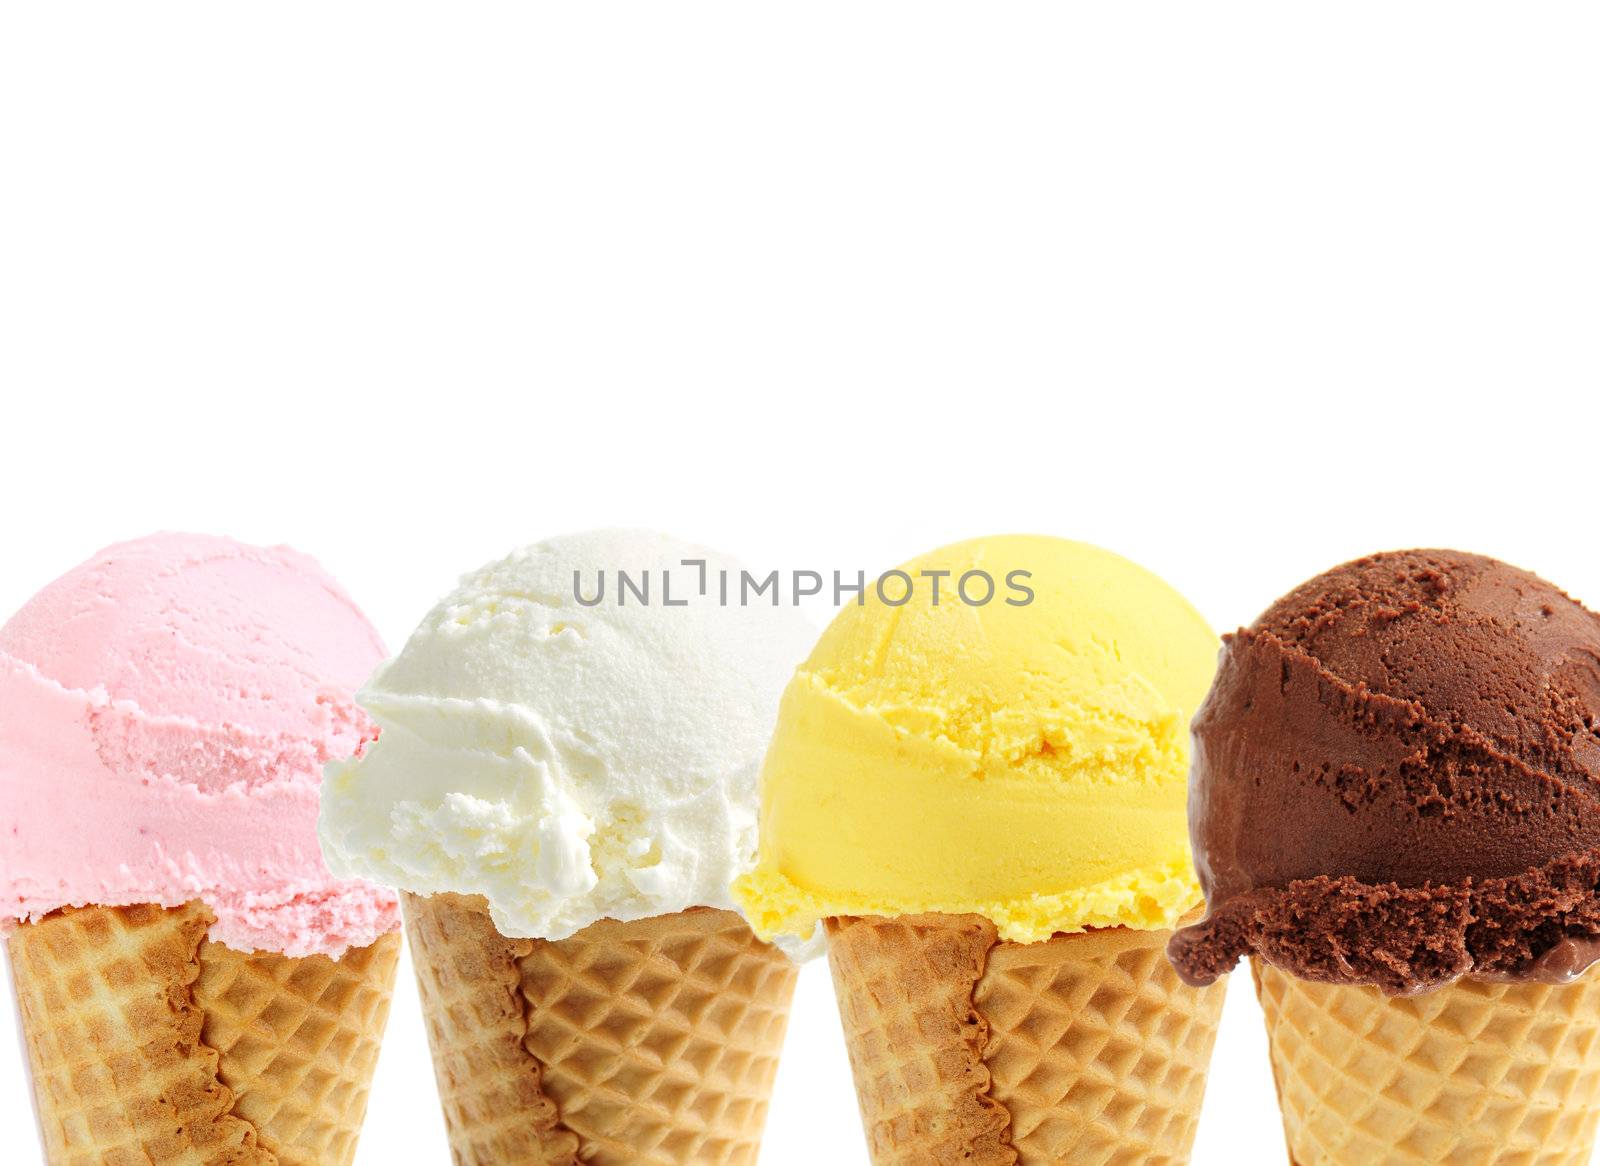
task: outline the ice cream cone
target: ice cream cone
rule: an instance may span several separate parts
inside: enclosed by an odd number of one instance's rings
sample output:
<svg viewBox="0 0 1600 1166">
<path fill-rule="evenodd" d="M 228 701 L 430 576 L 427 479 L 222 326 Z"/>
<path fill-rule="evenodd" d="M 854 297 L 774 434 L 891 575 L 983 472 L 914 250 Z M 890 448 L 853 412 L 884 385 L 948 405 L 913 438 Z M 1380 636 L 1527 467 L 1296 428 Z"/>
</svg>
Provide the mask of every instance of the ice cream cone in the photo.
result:
<svg viewBox="0 0 1600 1166">
<path fill-rule="evenodd" d="M 1570 984 L 1504 983 L 1465 979 L 1427 993 L 1394 998 L 1368 986 L 1312 983 L 1255 960 L 1254 978 L 1266 1021 L 1290 1157 L 1297 1166 L 1354 1166 L 1380 1162 L 1403 1166 L 1585 1166 L 1590 1161 L 1600 1103 L 1600 975 L 1591 973 Z"/>
<path fill-rule="evenodd" d="M 169 909 L 153 906 L 70 908 L 18 927 L 7 942 L 45 1152 L 50 1166 L 159 1163 L 163 1166 L 342 1166 L 352 1161 L 387 1014 L 399 947 L 397 932 L 335 960 L 322 955 L 294 958 L 266 953 L 242 954 L 205 938 L 213 916 L 203 905 Z"/>
<path fill-rule="evenodd" d="M 460 1166 L 522 1166 L 585 1163 L 594 1166 L 754 1166 L 797 973 L 787 956 L 756 939 L 738 914 L 704 907 L 631 922 L 600 920 L 563 941 L 508 939 L 499 934 L 481 897 L 405 895 L 404 907 L 454 1160 Z"/>
<path fill-rule="evenodd" d="M 927 914 L 886 918 L 853 917 L 829 920 L 829 953 L 873 1166 L 927 1166 L 944 1163 L 1096 1166 L 1187 1163 L 1223 999 L 1222 986 L 1196 990 L 1180 982 L 1163 955 L 1170 931 L 1109 930 L 1059 936 L 1036 944 L 999 943 L 994 925 L 982 917 Z"/>
</svg>

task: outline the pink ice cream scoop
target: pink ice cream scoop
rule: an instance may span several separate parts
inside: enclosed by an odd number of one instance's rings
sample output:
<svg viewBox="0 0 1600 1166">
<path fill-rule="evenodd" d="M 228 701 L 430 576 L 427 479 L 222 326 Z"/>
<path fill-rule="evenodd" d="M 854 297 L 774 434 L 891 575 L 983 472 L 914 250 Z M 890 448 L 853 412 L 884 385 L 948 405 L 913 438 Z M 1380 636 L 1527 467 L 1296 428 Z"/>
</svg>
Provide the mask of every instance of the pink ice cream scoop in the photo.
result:
<svg viewBox="0 0 1600 1166">
<path fill-rule="evenodd" d="M 361 752 L 377 734 L 353 694 L 386 653 L 377 633 L 341 588 L 312 559 L 285 548 L 258 548 L 211 536 L 163 534 L 108 548 L 42 590 L 0 630 L 0 920 L 12 925 L 67 906 L 205 902 L 216 916 L 210 937 L 241 951 L 339 955 L 399 926 L 393 893 L 365 882 L 335 879 L 322 860 L 316 832 L 323 764 Z"/>
</svg>

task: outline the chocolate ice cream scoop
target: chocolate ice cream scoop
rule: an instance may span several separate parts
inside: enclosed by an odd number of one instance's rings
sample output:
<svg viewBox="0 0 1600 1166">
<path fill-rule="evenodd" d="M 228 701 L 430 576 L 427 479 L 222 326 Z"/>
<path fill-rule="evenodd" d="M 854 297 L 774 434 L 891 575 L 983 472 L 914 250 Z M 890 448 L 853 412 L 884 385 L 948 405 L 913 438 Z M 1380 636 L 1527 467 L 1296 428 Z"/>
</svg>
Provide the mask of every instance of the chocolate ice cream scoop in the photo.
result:
<svg viewBox="0 0 1600 1166">
<path fill-rule="evenodd" d="M 1485 557 L 1448 550 L 1378 554 L 1326 572 L 1277 601 L 1253 626 L 1226 638 L 1216 682 L 1196 718 L 1190 794 L 1191 837 L 1210 914 L 1175 937 L 1168 953 L 1186 980 L 1208 984 L 1250 953 L 1310 981 L 1373 984 L 1394 993 L 1424 990 L 1460 977 L 1567 980 L 1600 958 L 1600 618 L 1537 576 Z"/>
</svg>

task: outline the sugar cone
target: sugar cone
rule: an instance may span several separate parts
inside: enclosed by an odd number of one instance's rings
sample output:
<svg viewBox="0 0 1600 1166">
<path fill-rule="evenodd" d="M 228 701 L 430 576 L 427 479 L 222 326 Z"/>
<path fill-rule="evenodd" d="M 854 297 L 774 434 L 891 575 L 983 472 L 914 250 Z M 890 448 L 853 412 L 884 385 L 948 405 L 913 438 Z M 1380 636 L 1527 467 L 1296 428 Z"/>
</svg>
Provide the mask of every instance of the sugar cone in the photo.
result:
<svg viewBox="0 0 1600 1166">
<path fill-rule="evenodd" d="M 1600 1111 L 1600 975 L 1588 974 L 1572 984 L 1491 983 L 1467 979 L 1415 997 L 1388 997 L 1375 988 L 1309 983 L 1258 961 L 1253 965 L 1256 987 L 1266 1018 L 1273 1065 L 1291 1159 L 1300 1166 L 1440 1166 L 1588 1166 Z"/>
<path fill-rule="evenodd" d="M 496 931 L 481 897 L 405 896 L 404 907 L 453 1155 L 458 1166 L 622 1166 L 754 1166 L 797 972 L 786 956 L 755 938 L 738 914 L 701 908 L 634 922 L 601 921 L 562 941 L 506 939 Z"/>
<path fill-rule="evenodd" d="M 1155 1166 L 1188 1162 L 1223 998 L 1222 985 L 1197 990 L 1181 983 L 1164 957 L 1169 933 L 1113 929 L 1023 945 L 998 941 L 993 924 L 978 916 L 918 915 L 895 918 L 850 918 L 829 920 L 829 953 L 873 1166 L 980 1166 L 1066 1164 L 1077 1166 Z"/>
<path fill-rule="evenodd" d="M 17 928 L 7 943 L 46 1157 L 51 1166 L 339 1166 L 351 1163 L 387 1013 L 399 948 L 397 933 L 336 959 L 239 953 L 205 939 L 212 915 L 201 905 L 169 909 L 153 906 L 69 909 Z"/>
</svg>

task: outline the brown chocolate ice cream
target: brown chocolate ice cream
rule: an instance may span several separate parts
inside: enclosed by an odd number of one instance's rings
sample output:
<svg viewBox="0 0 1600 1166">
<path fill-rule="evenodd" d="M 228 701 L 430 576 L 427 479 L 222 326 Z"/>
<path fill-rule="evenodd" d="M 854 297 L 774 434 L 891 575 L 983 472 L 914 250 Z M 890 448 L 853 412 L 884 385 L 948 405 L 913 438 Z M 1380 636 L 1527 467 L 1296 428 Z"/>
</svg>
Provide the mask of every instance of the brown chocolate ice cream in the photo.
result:
<svg viewBox="0 0 1600 1166">
<path fill-rule="evenodd" d="M 1181 975 L 1195 984 L 1209 983 L 1250 953 L 1310 981 L 1376 985 L 1391 993 L 1422 991 L 1468 974 L 1488 978 L 1568 980 L 1600 957 L 1600 618 L 1550 584 L 1524 571 L 1484 557 L 1449 550 L 1378 554 L 1334 569 L 1285 595 L 1252 626 L 1226 638 L 1218 677 L 1196 718 L 1190 801 L 1191 835 L 1210 914 L 1175 937 L 1168 952 Z"/>
</svg>

